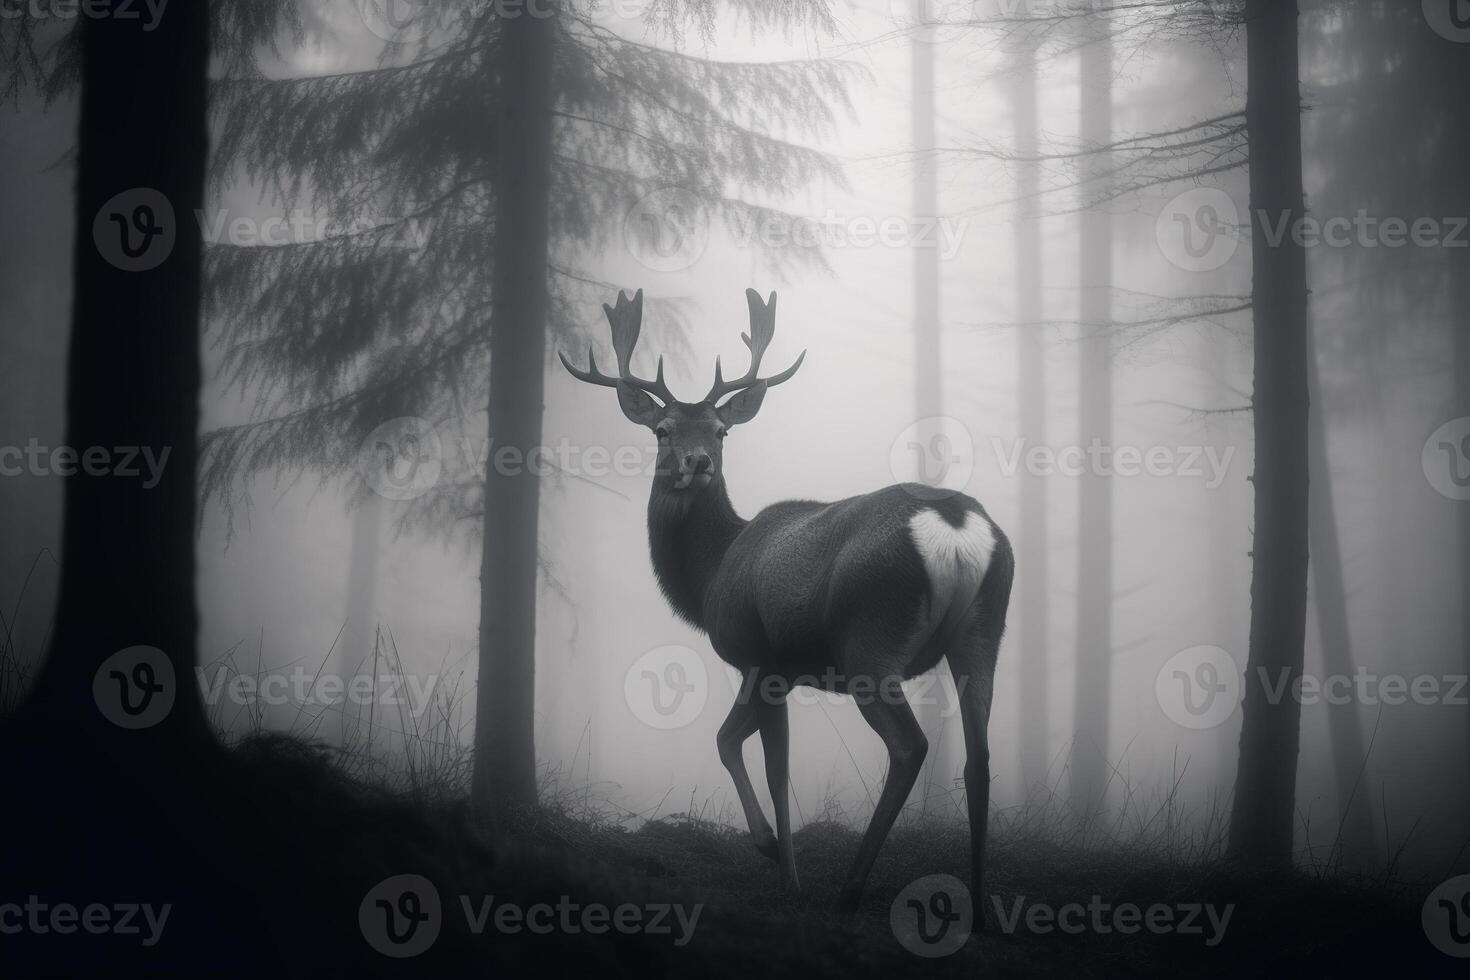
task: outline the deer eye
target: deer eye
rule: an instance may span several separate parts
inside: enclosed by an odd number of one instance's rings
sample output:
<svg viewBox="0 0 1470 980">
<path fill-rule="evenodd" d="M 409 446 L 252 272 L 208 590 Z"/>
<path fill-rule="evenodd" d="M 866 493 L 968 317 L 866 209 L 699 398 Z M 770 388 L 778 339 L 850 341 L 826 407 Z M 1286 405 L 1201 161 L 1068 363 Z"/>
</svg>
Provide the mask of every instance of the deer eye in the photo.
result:
<svg viewBox="0 0 1470 980">
<path fill-rule="evenodd" d="M 660 440 L 668 440 L 670 437 L 670 427 L 661 423 L 655 430 L 656 437 Z"/>
</svg>

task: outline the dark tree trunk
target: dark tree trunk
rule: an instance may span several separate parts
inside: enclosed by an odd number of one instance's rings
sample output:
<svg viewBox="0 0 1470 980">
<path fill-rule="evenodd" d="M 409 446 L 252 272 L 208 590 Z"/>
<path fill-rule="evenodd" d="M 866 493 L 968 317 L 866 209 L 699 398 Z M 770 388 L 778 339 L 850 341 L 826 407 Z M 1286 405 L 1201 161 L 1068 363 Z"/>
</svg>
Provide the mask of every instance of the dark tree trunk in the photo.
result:
<svg viewBox="0 0 1470 980">
<path fill-rule="evenodd" d="M 190 4 L 171 11 L 146 32 L 140 19 L 89 16 L 81 22 L 83 58 L 73 269 L 74 298 L 68 366 L 66 444 L 79 455 L 101 446 L 121 468 L 120 447 L 139 447 L 138 475 L 90 475 L 81 467 L 65 481 L 61 578 L 53 640 L 30 706 L 45 720 L 58 721 L 76 743 L 136 758 L 210 744 L 195 676 L 195 480 L 199 385 L 200 240 L 193 217 L 202 204 L 208 145 L 205 112 L 207 33 L 204 6 Z M 94 700 L 93 681 L 105 661 L 119 651 L 138 646 L 156 647 L 165 663 L 151 663 L 153 693 L 139 687 L 127 692 L 134 707 L 174 702 L 164 717 L 148 727 L 126 732 L 105 720 Z M 127 665 L 102 685 L 119 693 L 144 677 Z M 150 487 L 142 449 L 165 461 L 156 485 Z"/>
<path fill-rule="evenodd" d="M 1461 249 L 1451 259 L 1451 329 L 1453 333 L 1453 354 L 1455 417 L 1470 417 L 1470 251 Z M 1459 591 L 1462 596 L 1470 589 L 1470 503 L 1459 502 L 1457 522 Z M 1462 647 L 1462 669 L 1470 675 L 1470 603 L 1462 600 L 1459 604 L 1458 633 Z M 1470 812 L 1470 711 L 1465 711 L 1466 731 L 1465 760 L 1466 812 Z"/>
<path fill-rule="evenodd" d="M 523 457 L 541 442 L 548 295 L 548 205 L 550 189 L 552 62 L 558 17 L 521 16 L 501 20 L 496 209 L 488 430 L 492 449 L 486 459 L 476 728 L 472 796 L 476 807 L 491 811 L 534 805 L 536 798 L 534 723 L 535 683 L 535 616 L 537 589 L 539 480 L 527 465 L 497 465 L 501 448 L 512 447 Z"/>
<path fill-rule="evenodd" d="M 1326 676 L 1350 676 L 1354 670 L 1342 558 L 1333 495 L 1324 406 L 1315 346 L 1309 329 L 1307 356 L 1309 407 L 1309 528 L 1310 560 L 1322 650 L 1323 668 Z M 1378 851 L 1369 789 L 1361 780 L 1367 759 L 1356 701 L 1350 699 L 1346 704 L 1326 704 L 1341 822 L 1339 834 L 1344 856 L 1350 865 L 1359 869 L 1376 866 Z"/>
<path fill-rule="evenodd" d="M 1112 480 L 1103 474 L 1085 471 L 1079 485 L 1078 564 L 1074 736 L 1071 766 L 1071 799 L 1080 814 L 1092 815 L 1101 804 L 1107 780 L 1112 636 Z M 1080 441 L 1085 448 L 1095 441 L 1104 446 L 1112 445 L 1111 220 L 1106 210 L 1088 209 L 1082 213 L 1079 270 L 1081 335 L 1079 351 L 1078 418 Z M 1080 52 L 1080 107 L 1083 144 L 1090 147 L 1106 146 L 1112 139 L 1112 48 L 1107 21 L 1101 16 L 1088 19 L 1092 29 Z M 1105 197 L 1111 192 L 1111 155 L 1102 152 L 1086 162 L 1087 192 Z"/>
<path fill-rule="evenodd" d="M 1299 87 L 1297 0 L 1247 0 L 1248 90 L 1246 116 L 1251 157 L 1250 178 L 1253 260 L 1255 471 L 1256 508 L 1253 547 L 1251 628 L 1238 771 L 1232 814 L 1229 850 L 1233 857 L 1257 865 L 1286 868 L 1292 860 L 1295 790 L 1300 731 L 1300 703 L 1288 692 L 1302 673 L 1308 552 L 1308 418 L 1305 251 L 1288 233 L 1273 247 L 1267 239 L 1268 224 L 1286 218 L 1289 228 L 1304 214 Z M 1269 692 L 1285 681 L 1287 693 L 1273 702 Z"/>
<path fill-rule="evenodd" d="M 206 121 L 207 7 L 181 3 L 153 23 L 97 8 L 81 20 L 81 85 L 74 228 L 72 320 L 67 372 L 65 443 L 84 463 L 65 478 L 61 576 L 52 642 L 31 696 L 0 734 L 0 767 L 9 783 L 4 819 L 15 846 L 0 847 L 0 882 L 16 895 L 139 896 L 144 900 L 178 896 L 168 939 L 151 948 L 76 928 L 62 936 L 19 929 L 0 939 L 0 957 L 15 975 L 136 975 L 183 972 L 182 961 L 209 942 L 245 903 L 226 911 L 198 891 L 204 841 L 236 840 L 215 805 L 224 753 L 209 732 L 194 671 L 196 651 L 195 558 L 201 244 L 194 216 L 202 204 L 208 146 Z M 250 951 L 216 940 L 242 961 Z"/>
<path fill-rule="evenodd" d="M 1034 38 L 1020 37 L 1012 79 L 1012 99 L 1016 153 L 1019 158 L 1017 180 L 1018 204 L 1015 229 L 1018 339 L 1018 434 L 1028 448 L 1045 442 L 1044 348 L 1042 343 L 1041 246 L 1038 206 L 1039 167 L 1026 159 L 1035 157 L 1037 150 L 1036 57 Z M 1020 762 L 1024 792 L 1029 793 L 1046 781 L 1048 761 L 1047 693 L 1047 519 L 1044 481 L 1023 466 L 1018 476 L 1020 482 L 1018 538 L 1024 551 L 1017 563 L 1020 577 L 1019 639 L 1020 687 Z"/>
</svg>

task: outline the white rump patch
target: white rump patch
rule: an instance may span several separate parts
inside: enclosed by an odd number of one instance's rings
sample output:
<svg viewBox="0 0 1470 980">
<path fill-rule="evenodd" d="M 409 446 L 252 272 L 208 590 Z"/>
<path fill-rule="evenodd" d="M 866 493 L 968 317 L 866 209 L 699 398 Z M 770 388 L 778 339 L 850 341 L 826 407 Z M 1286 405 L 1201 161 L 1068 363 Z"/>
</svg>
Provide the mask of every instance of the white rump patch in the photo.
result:
<svg viewBox="0 0 1470 980">
<path fill-rule="evenodd" d="M 967 512 L 962 527 L 955 528 L 936 512 L 926 508 L 915 514 L 909 522 L 913 540 L 923 561 L 930 587 L 927 618 L 928 633 L 932 636 L 951 624 L 946 622 L 951 612 L 958 617 L 978 593 L 996 547 L 996 537 L 991 523 L 977 512 Z"/>
</svg>

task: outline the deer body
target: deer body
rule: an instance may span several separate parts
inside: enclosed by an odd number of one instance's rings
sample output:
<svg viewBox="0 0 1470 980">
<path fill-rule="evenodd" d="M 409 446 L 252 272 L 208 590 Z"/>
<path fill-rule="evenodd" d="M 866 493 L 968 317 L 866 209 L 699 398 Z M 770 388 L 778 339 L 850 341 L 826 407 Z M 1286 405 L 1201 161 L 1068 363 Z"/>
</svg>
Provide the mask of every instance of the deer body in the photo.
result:
<svg viewBox="0 0 1470 980">
<path fill-rule="evenodd" d="M 1008 540 L 976 500 L 961 493 L 939 497 L 927 486 L 906 484 L 830 503 L 795 500 L 770 505 L 747 522 L 730 504 L 722 470 L 722 441 L 728 427 L 753 417 L 768 387 L 790 378 L 802 361 L 775 379 L 756 379 L 760 356 L 774 329 L 774 293 L 768 305 L 750 290 L 752 366 L 746 377 L 727 385 L 717 369 L 715 389 L 700 403 L 679 403 L 661 382 L 641 381 L 626 369 L 641 317 L 641 291 L 631 303 L 621 295 L 617 309 L 606 307 L 619 359 L 618 379 L 566 366 L 579 379 L 616 387 L 625 415 L 657 432 L 661 449 L 648 507 L 650 553 L 659 586 L 678 615 L 707 634 L 717 654 L 747 678 L 717 738 L 720 758 L 730 772 L 757 848 L 779 862 L 783 884 L 798 888 L 789 817 L 787 693 L 797 685 L 850 694 L 889 752 L 889 775 L 839 900 L 843 913 L 855 911 L 868 873 L 922 766 L 928 745 L 899 684 L 949 660 L 960 702 L 967 752 L 965 776 L 972 846 L 972 885 L 980 898 L 989 789 L 988 726 L 994 671 L 1011 586 L 1013 559 Z M 760 731 L 777 823 L 773 831 L 755 797 L 741 749 L 746 738 Z"/>
</svg>

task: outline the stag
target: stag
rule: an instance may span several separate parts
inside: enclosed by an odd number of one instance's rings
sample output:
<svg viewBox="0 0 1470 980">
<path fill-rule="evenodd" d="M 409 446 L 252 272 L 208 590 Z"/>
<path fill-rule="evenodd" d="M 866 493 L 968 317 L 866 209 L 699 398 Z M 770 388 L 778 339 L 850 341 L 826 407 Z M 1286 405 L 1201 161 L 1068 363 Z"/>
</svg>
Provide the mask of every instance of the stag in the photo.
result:
<svg viewBox="0 0 1470 980">
<path fill-rule="evenodd" d="M 701 401 L 678 401 L 665 383 L 661 356 L 653 381 L 633 375 L 630 362 L 641 329 L 643 291 L 603 307 L 611 328 L 618 374 L 602 374 L 590 349 L 585 371 L 560 354 L 565 369 L 582 382 L 614 388 L 626 418 L 653 431 L 658 441 L 657 465 L 647 511 L 651 558 L 659 586 L 677 615 L 707 634 L 718 656 L 746 677 L 717 736 L 718 755 L 732 778 L 757 849 L 778 863 L 783 888 L 800 890 L 790 834 L 787 695 L 798 684 L 850 695 L 887 749 L 889 768 L 880 797 L 839 896 L 841 914 L 855 912 L 876 856 L 913 786 L 927 752 L 927 743 L 900 683 L 931 670 L 945 657 L 956 681 L 967 753 L 964 774 L 970 828 L 972 889 L 982 896 L 990 776 L 987 734 L 994 675 L 1014 571 L 1009 541 L 976 500 L 961 493 L 939 496 L 929 487 L 906 483 L 831 503 L 796 500 L 773 504 L 748 521 L 737 515 L 726 490 L 722 450 L 728 429 L 754 419 L 769 389 L 790 380 L 802 363 L 805 350 L 785 372 L 759 378 L 760 362 L 775 333 L 776 293 L 765 300 L 749 289 L 750 332 L 741 336 L 750 352 L 750 366 L 742 378 L 726 381 L 716 360 L 714 384 Z M 757 800 L 742 755 L 743 743 L 759 731 L 776 822 L 774 832 Z"/>
</svg>

